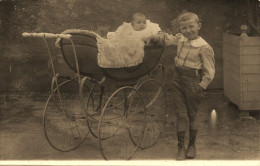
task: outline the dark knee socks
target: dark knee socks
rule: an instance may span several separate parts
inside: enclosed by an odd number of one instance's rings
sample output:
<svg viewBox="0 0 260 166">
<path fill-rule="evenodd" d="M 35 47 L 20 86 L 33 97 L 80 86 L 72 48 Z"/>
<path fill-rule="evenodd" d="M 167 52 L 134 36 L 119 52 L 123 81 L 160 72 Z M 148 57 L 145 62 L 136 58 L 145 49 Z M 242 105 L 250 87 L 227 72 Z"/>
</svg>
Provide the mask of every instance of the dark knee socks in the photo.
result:
<svg viewBox="0 0 260 166">
<path fill-rule="evenodd" d="M 190 134 L 189 139 L 189 143 L 190 145 L 195 144 L 196 138 L 198 131 L 199 130 L 195 130 L 191 129 L 189 131 Z"/>
<path fill-rule="evenodd" d="M 186 158 L 185 155 L 185 150 L 184 141 L 185 135 L 185 131 L 177 131 L 178 143 L 178 150 L 176 158 L 176 160 L 184 160 Z"/>
</svg>

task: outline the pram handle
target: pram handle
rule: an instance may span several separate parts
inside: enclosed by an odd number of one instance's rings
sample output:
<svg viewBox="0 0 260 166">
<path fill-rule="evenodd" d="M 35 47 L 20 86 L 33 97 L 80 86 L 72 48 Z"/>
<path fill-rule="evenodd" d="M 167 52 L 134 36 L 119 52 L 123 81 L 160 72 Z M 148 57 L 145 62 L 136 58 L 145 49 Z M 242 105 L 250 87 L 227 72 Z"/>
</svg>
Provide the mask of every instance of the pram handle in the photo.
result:
<svg viewBox="0 0 260 166">
<path fill-rule="evenodd" d="M 71 35 L 69 34 L 60 34 L 44 33 L 29 33 L 26 32 L 22 33 L 22 36 L 25 37 L 32 37 L 47 38 L 59 38 L 70 39 L 71 37 Z"/>
</svg>

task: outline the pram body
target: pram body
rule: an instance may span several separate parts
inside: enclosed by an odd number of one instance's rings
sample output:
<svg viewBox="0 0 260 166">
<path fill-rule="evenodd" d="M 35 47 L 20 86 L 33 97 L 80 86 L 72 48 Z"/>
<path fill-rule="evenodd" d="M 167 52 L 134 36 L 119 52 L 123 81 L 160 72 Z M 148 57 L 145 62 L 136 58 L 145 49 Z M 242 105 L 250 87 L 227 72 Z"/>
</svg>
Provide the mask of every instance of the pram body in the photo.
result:
<svg viewBox="0 0 260 166">
<path fill-rule="evenodd" d="M 101 152 L 104 159 L 131 159 L 137 150 L 151 147 L 156 143 L 162 133 L 166 118 L 167 106 L 166 93 L 163 87 L 163 79 L 157 80 L 151 77 L 139 82 L 140 78 L 150 73 L 158 64 L 163 52 L 164 46 L 155 44 L 144 47 L 145 55 L 142 63 L 136 66 L 121 68 L 102 68 L 98 65 L 97 58 L 98 51 L 97 42 L 97 36 L 90 34 L 75 33 L 63 34 L 37 33 L 22 33 L 26 37 L 39 37 L 43 39 L 46 44 L 53 72 L 53 77 L 51 83 L 51 90 L 44 109 L 43 118 L 44 134 L 49 144 L 55 149 L 59 151 L 66 152 L 73 150 L 80 146 L 86 139 L 89 133 L 98 140 Z M 60 39 L 59 43 L 62 55 L 68 66 L 76 73 L 75 77 L 62 76 L 56 73 L 55 67 L 47 40 L 50 38 L 56 38 Z M 116 90 L 112 92 L 106 92 L 104 83 L 107 77 L 116 82 Z M 151 87 L 155 90 L 153 92 L 147 91 L 146 87 Z M 164 70 L 160 74 L 164 77 Z"/>
<path fill-rule="evenodd" d="M 162 54 L 163 49 L 163 45 L 153 45 L 144 47 L 145 53 L 144 58 L 142 63 L 136 66 L 131 67 L 117 68 L 102 68 L 98 66 L 97 57 L 98 52 L 97 41 L 96 37 L 94 35 L 90 35 L 75 33 L 71 33 L 74 44 L 77 54 L 79 67 L 79 71 L 81 75 L 97 78 L 104 75 L 113 79 L 117 82 L 125 82 L 126 85 L 128 81 L 131 84 L 141 77 L 145 75 L 153 69 L 158 63 Z M 76 72 L 77 70 L 74 56 L 73 55 L 73 49 L 70 40 L 66 39 L 61 39 L 60 44 L 62 54 L 64 59 L 68 65 L 72 70 Z"/>
</svg>

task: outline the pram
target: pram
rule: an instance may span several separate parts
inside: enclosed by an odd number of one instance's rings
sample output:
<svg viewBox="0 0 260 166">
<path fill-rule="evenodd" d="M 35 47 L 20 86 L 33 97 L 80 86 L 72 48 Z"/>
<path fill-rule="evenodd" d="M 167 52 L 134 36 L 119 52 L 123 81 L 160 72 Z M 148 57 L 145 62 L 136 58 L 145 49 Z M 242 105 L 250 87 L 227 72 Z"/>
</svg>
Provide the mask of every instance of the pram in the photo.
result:
<svg viewBox="0 0 260 166">
<path fill-rule="evenodd" d="M 115 159 L 131 159 L 134 155 L 137 149 L 144 149 L 155 145 L 163 130 L 165 122 L 167 109 L 166 93 L 163 87 L 164 69 L 163 65 L 158 64 L 164 48 L 162 45 L 154 44 L 145 47 L 145 55 L 142 63 L 136 66 L 121 68 L 102 68 L 98 66 L 97 59 L 98 48 L 96 36 L 91 34 L 74 33 L 64 34 L 38 33 L 23 33 L 23 37 L 42 37 L 47 47 L 52 68 L 53 76 L 51 83 L 51 92 L 44 109 L 43 119 L 44 131 L 47 140 L 52 147 L 59 151 L 67 152 L 75 149 L 81 145 L 86 139 L 97 138 L 99 143 L 101 152 L 103 157 L 108 160 Z M 53 60 L 47 39 L 50 38 L 60 38 L 60 48 L 63 57 L 67 65 L 77 74 L 73 77 L 61 75 L 56 72 Z M 114 87 L 106 87 L 107 80 L 117 83 Z M 158 79 L 154 78 L 153 71 L 156 71 Z M 90 132 L 92 137 L 88 136 Z"/>
</svg>

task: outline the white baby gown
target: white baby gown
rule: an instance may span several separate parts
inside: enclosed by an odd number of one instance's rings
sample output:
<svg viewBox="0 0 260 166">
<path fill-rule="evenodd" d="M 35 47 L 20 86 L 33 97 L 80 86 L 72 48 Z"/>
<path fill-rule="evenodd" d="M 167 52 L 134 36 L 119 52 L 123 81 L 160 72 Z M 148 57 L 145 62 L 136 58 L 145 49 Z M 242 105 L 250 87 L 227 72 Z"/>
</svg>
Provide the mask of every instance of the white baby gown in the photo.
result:
<svg viewBox="0 0 260 166">
<path fill-rule="evenodd" d="M 142 62 L 144 55 L 144 47 L 145 45 L 141 38 L 156 34 L 161 30 L 158 24 L 150 22 L 150 20 L 146 20 L 146 29 L 139 31 L 135 31 L 130 23 L 125 22 L 114 32 L 110 32 L 107 34 L 107 38 L 101 38 L 97 41 L 98 49 L 98 55 L 97 57 L 98 61 L 98 65 L 103 68 L 116 68 L 136 66 Z"/>
</svg>

